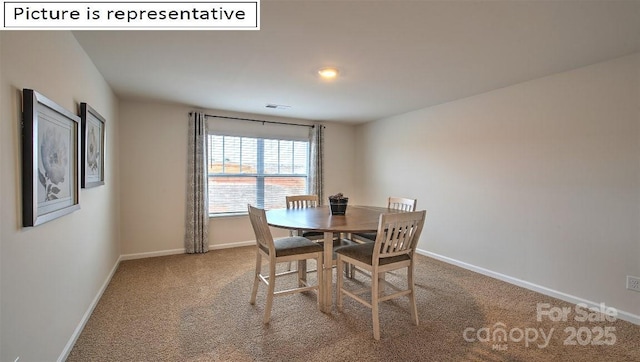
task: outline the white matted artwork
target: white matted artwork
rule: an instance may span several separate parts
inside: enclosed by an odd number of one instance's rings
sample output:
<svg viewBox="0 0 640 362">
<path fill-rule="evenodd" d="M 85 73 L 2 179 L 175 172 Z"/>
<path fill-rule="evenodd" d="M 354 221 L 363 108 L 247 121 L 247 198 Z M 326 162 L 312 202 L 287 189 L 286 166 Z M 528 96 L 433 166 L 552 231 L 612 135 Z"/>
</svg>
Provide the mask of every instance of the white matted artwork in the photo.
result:
<svg viewBox="0 0 640 362">
<path fill-rule="evenodd" d="M 29 89 L 23 89 L 23 106 L 22 145 L 23 155 L 22 166 L 23 226 L 35 226 L 67 214 L 80 208 L 79 199 L 79 174 L 78 170 L 80 137 L 79 128 L 80 118 L 36 91 Z"/>
<path fill-rule="evenodd" d="M 80 106 L 82 129 L 82 170 L 81 183 L 83 188 L 87 188 L 104 185 L 105 136 L 105 119 L 96 111 L 86 103 L 82 102 Z"/>
</svg>

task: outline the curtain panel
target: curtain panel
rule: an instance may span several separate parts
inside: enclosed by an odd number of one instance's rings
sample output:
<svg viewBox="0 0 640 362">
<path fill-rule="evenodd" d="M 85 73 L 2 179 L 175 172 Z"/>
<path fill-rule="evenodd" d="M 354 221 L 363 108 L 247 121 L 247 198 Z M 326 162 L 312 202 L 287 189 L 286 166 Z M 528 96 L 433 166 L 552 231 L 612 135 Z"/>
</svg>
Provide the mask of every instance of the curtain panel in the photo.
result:
<svg viewBox="0 0 640 362">
<path fill-rule="evenodd" d="M 315 124 L 314 127 L 309 129 L 310 149 L 310 165 L 308 183 L 308 188 L 309 194 L 313 194 L 318 195 L 320 205 L 324 205 L 323 183 L 324 133 L 324 127 L 320 124 Z"/>
<path fill-rule="evenodd" d="M 208 237 L 208 205 L 207 182 L 208 178 L 207 161 L 207 123 L 205 114 L 201 113 L 191 112 L 189 117 L 187 185 L 186 228 L 184 241 L 186 253 L 207 253 L 209 244 Z"/>
</svg>

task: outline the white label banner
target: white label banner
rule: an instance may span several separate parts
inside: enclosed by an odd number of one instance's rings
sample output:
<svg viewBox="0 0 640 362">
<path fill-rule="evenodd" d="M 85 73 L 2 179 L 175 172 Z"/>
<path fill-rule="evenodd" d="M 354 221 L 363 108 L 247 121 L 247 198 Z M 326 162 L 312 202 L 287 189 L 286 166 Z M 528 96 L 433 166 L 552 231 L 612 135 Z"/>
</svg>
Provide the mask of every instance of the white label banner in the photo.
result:
<svg viewBox="0 0 640 362">
<path fill-rule="evenodd" d="M 260 0 L 255 1 L 195 2 L 110 2 L 106 1 L 88 2 L 4 2 L 4 29 L 53 29 L 122 30 L 126 29 L 149 30 L 161 29 L 186 30 L 260 30 Z"/>
</svg>

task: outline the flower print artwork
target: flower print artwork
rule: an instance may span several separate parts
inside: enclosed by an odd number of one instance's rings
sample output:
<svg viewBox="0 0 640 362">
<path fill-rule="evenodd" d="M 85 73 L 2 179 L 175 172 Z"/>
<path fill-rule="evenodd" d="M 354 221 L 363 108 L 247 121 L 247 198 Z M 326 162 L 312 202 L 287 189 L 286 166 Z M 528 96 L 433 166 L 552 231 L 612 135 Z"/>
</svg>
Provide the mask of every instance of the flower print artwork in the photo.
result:
<svg viewBox="0 0 640 362">
<path fill-rule="evenodd" d="M 105 136 L 105 119 L 86 103 L 81 103 L 80 108 L 82 127 L 82 179 L 82 187 L 86 188 L 98 186 L 104 184 L 104 156 L 105 150 L 104 146 Z"/>
<path fill-rule="evenodd" d="M 74 211 L 80 209 L 79 197 L 80 181 L 79 175 L 80 141 L 80 117 L 72 113 L 36 91 L 23 88 L 22 141 L 22 226 L 27 227 L 33 227 L 58 218 Z"/>
<path fill-rule="evenodd" d="M 88 133 L 86 142 L 87 152 L 86 156 L 87 158 L 87 163 L 86 165 L 88 168 L 87 172 L 91 174 L 97 175 L 98 173 L 100 149 L 99 146 L 98 135 L 96 134 L 100 131 L 93 125 L 91 123 L 88 127 Z"/>
<path fill-rule="evenodd" d="M 44 201 L 52 201 L 60 198 L 61 194 L 62 186 L 69 171 L 69 150 L 68 139 L 65 138 L 64 132 L 54 126 L 46 126 L 41 135 L 40 151 L 41 163 L 41 168 L 38 169 L 38 174 L 39 182 L 45 188 Z"/>
</svg>

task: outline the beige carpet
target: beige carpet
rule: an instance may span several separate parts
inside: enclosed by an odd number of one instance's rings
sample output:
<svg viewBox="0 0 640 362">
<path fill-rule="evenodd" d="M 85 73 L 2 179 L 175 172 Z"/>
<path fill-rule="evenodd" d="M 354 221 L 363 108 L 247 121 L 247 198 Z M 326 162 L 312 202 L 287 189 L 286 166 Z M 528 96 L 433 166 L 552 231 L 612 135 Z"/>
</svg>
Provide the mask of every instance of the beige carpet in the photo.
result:
<svg viewBox="0 0 640 362">
<path fill-rule="evenodd" d="M 249 304 L 255 253 L 253 246 L 234 249 L 218 250 L 201 255 L 177 255 L 122 262 L 69 356 L 68 361 L 640 361 L 640 327 L 623 321 L 580 322 L 574 305 L 422 256 L 417 256 L 416 281 L 420 326 L 411 325 L 406 298 L 383 303 L 381 310 L 381 341 L 372 339 L 370 310 L 347 298 L 343 312 L 322 313 L 316 308 L 315 292 L 275 298 L 270 325 L 262 325 L 265 287 L 261 285 L 255 307 Z M 539 323 L 536 317 L 537 303 L 547 303 L 545 310 L 558 311 L 552 308 L 570 308 L 567 321 L 551 322 L 545 315 Z M 404 281 L 404 273 L 388 275 L 389 280 Z M 359 274 L 353 284 L 367 280 Z M 506 338 L 499 339 L 501 330 L 507 331 Z"/>
</svg>

